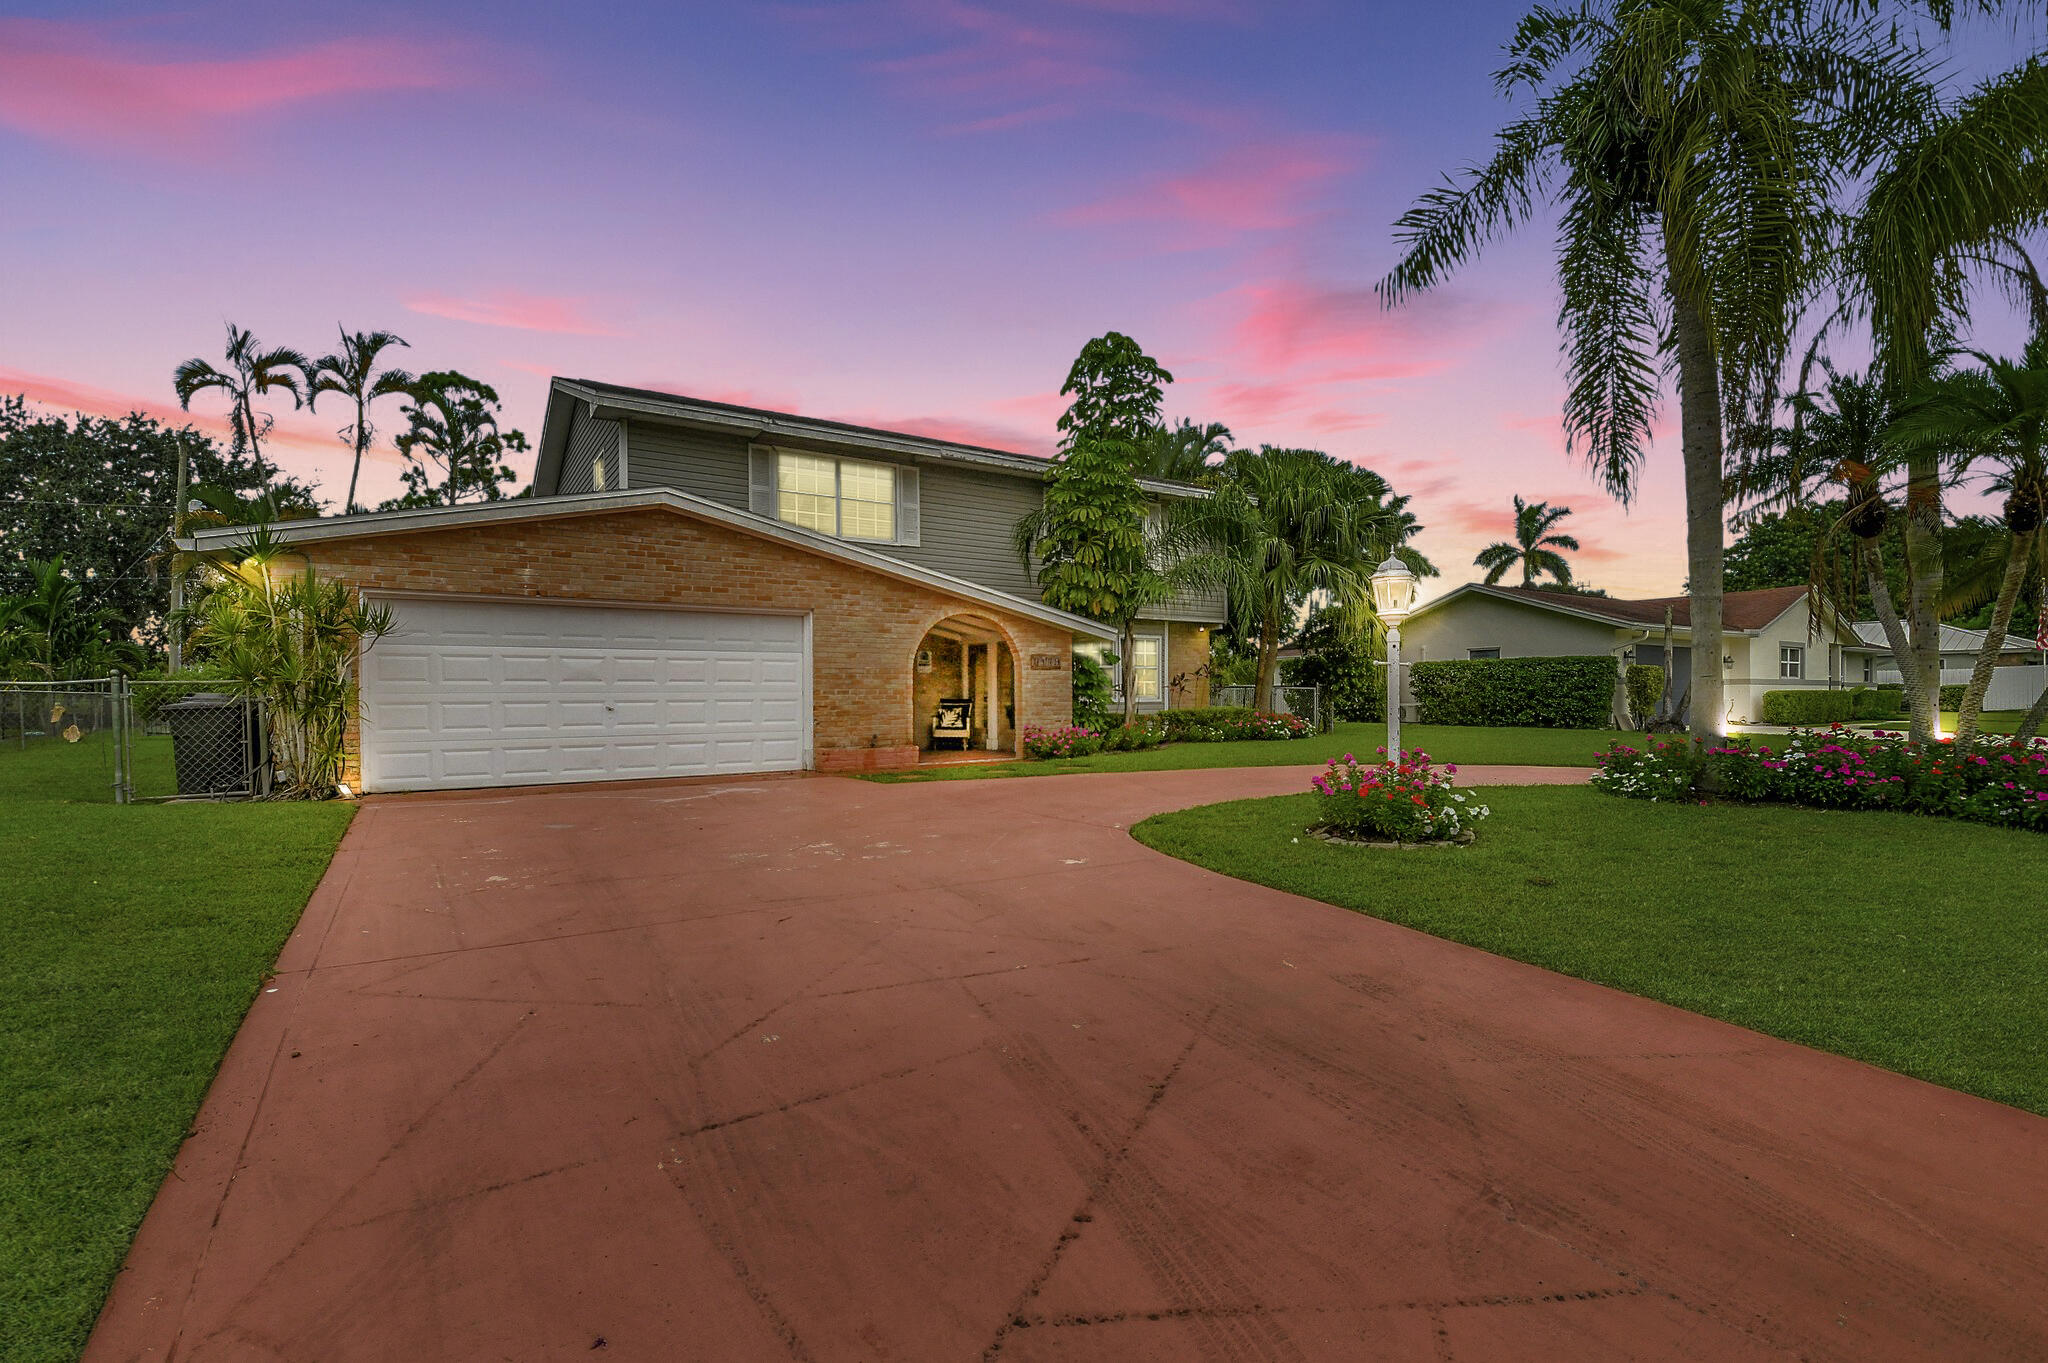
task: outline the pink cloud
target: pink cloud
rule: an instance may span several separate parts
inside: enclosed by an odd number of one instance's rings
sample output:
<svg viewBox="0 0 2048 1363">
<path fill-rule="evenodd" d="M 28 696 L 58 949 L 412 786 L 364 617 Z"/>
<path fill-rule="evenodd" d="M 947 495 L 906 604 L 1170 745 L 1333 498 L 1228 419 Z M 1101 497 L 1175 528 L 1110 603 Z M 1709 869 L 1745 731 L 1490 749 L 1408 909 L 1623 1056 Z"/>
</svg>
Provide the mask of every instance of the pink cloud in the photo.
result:
<svg viewBox="0 0 2048 1363">
<path fill-rule="evenodd" d="M 467 63 L 445 44 L 424 44 L 392 38 L 340 38 L 288 50 L 221 58 L 181 57 L 122 49 L 106 39 L 99 27 L 85 22 L 0 18 L 0 125 L 74 145 L 191 149 L 193 143 L 209 141 L 238 116 L 300 102 L 364 93 L 443 88 L 468 80 Z"/>
<path fill-rule="evenodd" d="M 1303 137 L 1243 146 L 1194 171 L 1154 179 L 1137 188 L 1064 211 L 1055 220 L 1067 226 L 1165 225 L 1172 234 L 1164 244 L 1183 249 L 1221 245 L 1247 233 L 1282 231 L 1299 227 L 1310 218 L 1312 199 L 1324 185 L 1356 168 L 1359 153 L 1356 138 Z"/>
<path fill-rule="evenodd" d="M 0 368 L 0 394 L 24 396 L 31 404 L 53 413 L 77 413 L 118 419 L 135 412 L 173 428 L 192 427 L 225 444 L 231 433 L 224 409 L 225 403 L 212 393 L 195 397 L 195 410 L 188 412 L 171 402 L 138 397 L 58 377 Z M 259 408 L 275 418 L 274 430 L 263 440 L 266 452 L 285 448 L 331 456 L 342 448 L 336 434 L 321 424 L 323 415 L 293 410 L 289 394 L 279 394 L 276 401 L 259 402 Z M 375 457 L 396 460 L 397 455 L 373 450 Z"/>
<path fill-rule="evenodd" d="M 498 290 L 476 298 L 462 298 L 439 293 L 416 294 L 401 300 L 404 307 L 416 313 L 487 326 L 570 335 L 595 336 L 617 336 L 623 333 L 588 316 L 582 299 Z"/>
<path fill-rule="evenodd" d="M 1035 435 L 1004 424 L 952 416 L 906 417 L 858 411 L 829 418 L 859 425 L 921 436 L 931 439 L 1048 457 L 1054 449 L 1053 434 L 1049 426 L 1043 434 Z"/>
</svg>

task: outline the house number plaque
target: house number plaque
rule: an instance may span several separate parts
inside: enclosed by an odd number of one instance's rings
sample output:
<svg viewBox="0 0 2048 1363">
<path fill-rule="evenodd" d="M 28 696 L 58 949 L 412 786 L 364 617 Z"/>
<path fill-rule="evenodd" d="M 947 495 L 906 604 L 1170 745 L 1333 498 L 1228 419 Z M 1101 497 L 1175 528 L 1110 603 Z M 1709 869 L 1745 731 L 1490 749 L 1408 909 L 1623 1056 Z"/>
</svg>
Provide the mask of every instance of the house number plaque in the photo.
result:
<svg viewBox="0 0 2048 1363">
<path fill-rule="evenodd" d="M 1030 658 L 1030 666 L 1032 670 L 1062 670 L 1063 660 L 1059 654 L 1033 654 Z"/>
</svg>

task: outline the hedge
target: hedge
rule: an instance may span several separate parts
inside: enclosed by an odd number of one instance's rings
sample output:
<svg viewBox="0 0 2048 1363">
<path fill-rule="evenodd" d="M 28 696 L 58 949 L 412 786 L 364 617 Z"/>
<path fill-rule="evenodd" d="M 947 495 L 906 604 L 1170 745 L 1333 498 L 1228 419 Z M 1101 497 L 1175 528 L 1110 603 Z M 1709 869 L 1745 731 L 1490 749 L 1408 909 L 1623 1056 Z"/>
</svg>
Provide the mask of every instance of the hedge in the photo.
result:
<svg viewBox="0 0 2048 1363">
<path fill-rule="evenodd" d="M 1643 664 L 1630 664 L 1625 671 L 1625 686 L 1631 718 L 1639 725 L 1647 723 L 1654 715 L 1664 693 L 1665 676 L 1662 667 Z"/>
<path fill-rule="evenodd" d="M 1410 680 L 1422 723 L 1432 724 L 1607 729 L 1613 719 L 1616 661 L 1605 655 L 1418 662 L 1410 666 Z"/>
<path fill-rule="evenodd" d="M 1801 689 L 1765 691 L 1762 699 L 1761 722 L 1789 726 L 1807 726 L 1845 722 L 1855 717 L 1852 692 L 1840 690 Z"/>
</svg>

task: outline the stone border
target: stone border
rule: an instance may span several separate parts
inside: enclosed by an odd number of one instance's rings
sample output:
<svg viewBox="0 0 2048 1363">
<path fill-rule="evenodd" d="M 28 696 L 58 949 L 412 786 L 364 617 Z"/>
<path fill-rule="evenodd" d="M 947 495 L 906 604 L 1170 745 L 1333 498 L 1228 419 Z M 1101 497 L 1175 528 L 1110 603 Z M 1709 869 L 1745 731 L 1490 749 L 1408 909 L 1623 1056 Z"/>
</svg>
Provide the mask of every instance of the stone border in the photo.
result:
<svg viewBox="0 0 2048 1363">
<path fill-rule="evenodd" d="M 1307 830 L 1311 836 L 1333 845 L 1380 850 L 1418 850 L 1428 848 L 1449 848 L 1469 845 L 1475 841 L 1475 831 L 1467 828 L 1451 838 L 1414 842 L 1363 839 L 1348 837 L 1321 827 L 1313 827 Z"/>
</svg>

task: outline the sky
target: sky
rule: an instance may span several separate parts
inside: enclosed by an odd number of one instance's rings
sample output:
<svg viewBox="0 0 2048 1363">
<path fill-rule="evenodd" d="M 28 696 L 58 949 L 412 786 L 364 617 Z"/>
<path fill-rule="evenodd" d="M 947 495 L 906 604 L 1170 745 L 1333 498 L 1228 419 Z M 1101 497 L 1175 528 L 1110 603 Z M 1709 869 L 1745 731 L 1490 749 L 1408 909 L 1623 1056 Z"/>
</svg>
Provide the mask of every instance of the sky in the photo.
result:
<svg viewBox="0 0 2048 1363">
<path fill-rule="evenodd" d="M 1412 498 L 1440 590 L 1473 578 L 1472 555 L 1510 530 L 1512 494 L 1571 506 L 1579 578 L 1623 596 L 1676 593 L 1685 572 L 1675 413 L 1667 410 L 1632 504 L 1610 499 L 1564 446 L 1549 234 L 1540 225 L 1497 244 L 1446 288 L 1389 313 L 1371 290 L 1396 257 L 1392 221 L 1444 173 L 1481 157 L 1512 108 L 1490 81 L 1522 3 L 1311 0 L 863 0 L 281 6 L 0 3 L 0 387 L 55 409 L 177 417 L 171 371 L 191 355 L 219 361 L 226 322 L 316 355 L 334 349 L 337 327 L 397 331 L 408 368 L 458 368 L 498 387 L 509 423 L 537 437 L 550 374 L 587 377 L 1049 455 L 1065 372 L 1085 339 L 1113 329 L 1132 335 L 1173 373 L 1166 415 L 1227 423 L 1241 444 L 1309 445 L 1375 469 Z M 270 454 L 338 502 L 349 478 L 340 402 L 298 412 L 283 397 Z M 398 491 L 395 402 L 363 475 L 369 500 Z M 202 394 L 189 420 L 224 432 L 222 404 Z"/>
</svg>

